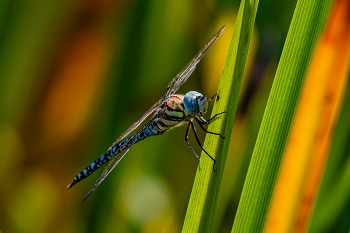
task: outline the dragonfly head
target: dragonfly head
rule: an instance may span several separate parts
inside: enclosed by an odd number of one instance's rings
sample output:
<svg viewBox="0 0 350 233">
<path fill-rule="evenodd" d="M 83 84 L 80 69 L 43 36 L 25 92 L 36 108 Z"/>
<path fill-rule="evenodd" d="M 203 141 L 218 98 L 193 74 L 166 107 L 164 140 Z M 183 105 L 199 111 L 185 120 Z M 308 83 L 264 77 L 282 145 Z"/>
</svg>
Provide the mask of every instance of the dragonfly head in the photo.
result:
<svg viewBox="0 0 350 233">
<path fill-rule="evenodd" d="M 198 114 L 204 115 L 207 111 L 208 105 L 208 101 L 206 97 L 200 93 L 195 91 L 189 91 L 184 97 L 184 101 L 183 99 L 185 109 L 188 114 L 192 116 L 194 116 Z"/>
</svg>

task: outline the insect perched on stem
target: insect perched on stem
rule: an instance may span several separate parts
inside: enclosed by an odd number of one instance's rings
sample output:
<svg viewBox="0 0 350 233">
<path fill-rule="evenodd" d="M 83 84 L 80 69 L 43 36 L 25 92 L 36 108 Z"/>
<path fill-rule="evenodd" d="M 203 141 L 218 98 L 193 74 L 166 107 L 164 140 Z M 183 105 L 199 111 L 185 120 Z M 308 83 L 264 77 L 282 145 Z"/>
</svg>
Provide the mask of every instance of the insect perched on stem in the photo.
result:
<svg viewBox="0 0 350 233">
<path fill-rule="evenodd" d="M 104 164 L 109 161 L 102 173 L 86 196 L 83 201 L 95 190 L 114 168 L 130 149 L 134 144 L 148 137 L 156 135 L 161 135 L 174 126 L 187 122 L 188 124 L 185 136 L 185 140 L 188 146 L 199 160 L 199 157 L 190 144 L 188 140 L 188 133 L 190 128 L 192 128 L 197 142 L 202 150 L 208 155 L 213 162 L 213 169 L 215 172 L 215 165 L 216 161 L 210 154 L 205 151 L 200 142 L 193 122 L 194 119 L 199 125 L 201 129 L 208 133 L 224 137 L 220 134 L 207 131 L 203 125 L 208 125 L 214 118 L 223 113 L 218 113 L 208 120 L 204 120 L 203 116 L 207 111 L 208 105 L 208 101 L 215 97 L 216 94 L 208 100 L 205 96 L 198 92 L 194 91 L 190 91 L 186 95 L 174 94 L 186 81 L 192 73 L 202 58 L 223 31 L 225 27 L 224 25 L 186 66 L 185 68 L 176 75 L 167 86 L 165 95 L 157 102 L 137 121 L 130 126 L 111 146 L 108 150 L 76 176 L 68 188 L 72 187 L 83 179 L 87 177 L 99 168 Z M 128 136 L 139 127 L 143 121 L 152 114 L 154 112 L 154 116 L 142 127 L 131 136 Z"/>
</svg>

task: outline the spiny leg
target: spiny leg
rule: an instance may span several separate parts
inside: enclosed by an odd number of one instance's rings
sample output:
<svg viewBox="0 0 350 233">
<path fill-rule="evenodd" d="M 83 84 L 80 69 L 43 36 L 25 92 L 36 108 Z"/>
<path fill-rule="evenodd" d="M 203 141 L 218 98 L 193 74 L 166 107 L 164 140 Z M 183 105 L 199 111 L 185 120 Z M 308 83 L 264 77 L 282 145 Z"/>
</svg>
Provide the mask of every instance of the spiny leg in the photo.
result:
<svg viewBox="0 0 350 233">
<path fill-rule="evenodd" d="M 192 126 L 191 123 L 189 123 L 186 130 L 185 136 L 185 140 L 187 144 L 191 150 L 200 161 L 200 158 L 193 148 L 190 144 L 188 140 L 188 133 L 191 126 Z"/>
<path fill-rule="evenodd" d="M 198 137 L 196 129 L 192 121 L 190 121 L 189 123 L 188 130 L 190 126 L 191 127 L 192 127 L 196 140 L 201 149 L 211 158 L 214 163 L 213 166 L 213 171 L 216 171 L 215 167 L 216 161 L 202 146 L 202 145 Z"/>
<path fill-rule="evenodd" d="M 200 120 L 200 124 L 207 124 L 207 125 L 218 116 L 224 113 L 226 113 L 225 110 L 224 112 L 218 113 L 216 114 L 208 120 L 206 120 L 202 117 L 199 117 L 201 121 Z"/>
<path fill-rule="evenodd" d="M 209 121 L 208 121 L 204 122 L 200 121 L 199 119 L 195 117 L 195 119 L 203 131 L 210 134 L 217 135 L 224 139 L 225 139 L 225 137 L 218 133 L 211 132 L 206 129 L 203 125 L 204 124 L 206 124 L 206 122 L 208 122 L 207 125 L 208 123 L 209 125 Z M 217 113 L 215 116 L 218 115 Z M 204 117 L 203 119 L 205 120 Z"/>
</svg>

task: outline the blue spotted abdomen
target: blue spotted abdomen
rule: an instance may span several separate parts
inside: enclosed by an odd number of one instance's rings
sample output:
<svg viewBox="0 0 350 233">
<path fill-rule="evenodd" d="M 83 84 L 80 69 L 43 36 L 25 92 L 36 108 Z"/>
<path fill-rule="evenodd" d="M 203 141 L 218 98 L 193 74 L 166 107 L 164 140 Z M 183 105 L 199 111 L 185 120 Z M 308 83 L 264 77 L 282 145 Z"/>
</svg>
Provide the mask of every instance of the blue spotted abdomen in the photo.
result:
<svg viewBox="0 0 350 233">
<path fill-rule="evenodd" d="M 121 142 L 114 145 L 110 148 L 102 155 L 97 159 L 94 161 L 81 172 L 76 175 L 73 182 L 67 187 L 70 188 L 81 181 L 83 179 L 87 177 L 99 168 L 104 164 L 112 159 L 113 157 L 126 149 L 127 149 L 133 144 L 137 142 L 131 143 L 132 141 L 128 138 Z"/>
<path fill-rule="evenodd" d="M 93 162 L 75 177 L 73 182 L 67 187 L 70 188 L 81 181 L 83 179 L 87 177 L 99 168 L 104 164 L 109 161 L 115 156 L 120 153 L 128 149 L 133 145 L 138 142 L 148 137 L 158 135 L 164 134 L 168 130 L 174 126 L 186 120 L 187 115 L 183 105 L 183 96 L 179 95 L 175 95 L 169 98 L 169 99 L 149 122 L 133 135 L 133 136 L 111 146 L 106 152 Z"/>
</svg>

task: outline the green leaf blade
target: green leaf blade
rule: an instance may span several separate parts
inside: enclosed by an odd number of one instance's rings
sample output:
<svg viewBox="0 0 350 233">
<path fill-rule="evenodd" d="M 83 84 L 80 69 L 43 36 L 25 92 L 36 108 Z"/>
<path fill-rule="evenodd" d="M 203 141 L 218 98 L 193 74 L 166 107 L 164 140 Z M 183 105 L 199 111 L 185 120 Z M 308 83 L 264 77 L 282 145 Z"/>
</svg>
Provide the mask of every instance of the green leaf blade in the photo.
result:
<svg viewBox="0 0 350 233">
<path fill-rule="evenodd" d="M 315 44 L 326 19 L 332 0 L 322 1 L 310 1 L 300 0 L 297 5 L 278 67 L 263 119 L 258 136 L 242 194 L 232 232 L 261 232 L 263 228 L 273 190 L 273 186 L 276 178 L 295 109 L 299 94 L 307 68 L 312 51 Z"/>
<path fill-rule="evenodd" d="M 223 139 L 215 135 L 207 134 L 204 145 L 204 147 L 217 161 L 216 167 L 217 171 L 213 172 L 212 167 L 213 161 L 204 153 L 202 153 L 199 167 L 196 176 L 182 232 L 211 232 L 214 214 L 221 181 L 232 130 L 233 122 L 237 107 L 238 101 L 249 45 L 255 18 L 258 1 L 242 1 L 236 21 L 235 29 L 232 38 L 226 62 L 221 81 L 220 81 L 218 93 L 219 99 L 216 99 L 212 114 L 212 116 L 223 111 L 227 112 L 221 115 L 209 125 L 208 131 L 222 134 L 227 138 Z"/>
</svg>

